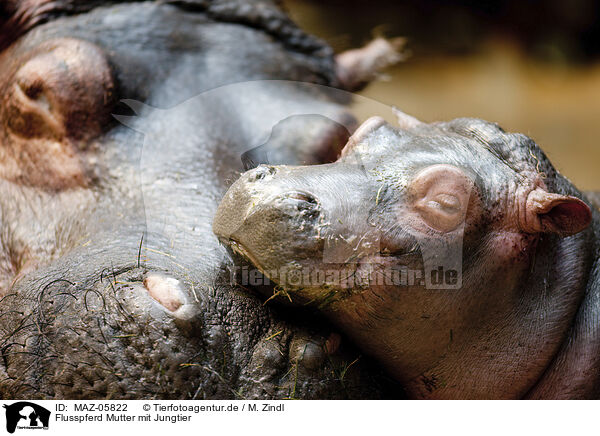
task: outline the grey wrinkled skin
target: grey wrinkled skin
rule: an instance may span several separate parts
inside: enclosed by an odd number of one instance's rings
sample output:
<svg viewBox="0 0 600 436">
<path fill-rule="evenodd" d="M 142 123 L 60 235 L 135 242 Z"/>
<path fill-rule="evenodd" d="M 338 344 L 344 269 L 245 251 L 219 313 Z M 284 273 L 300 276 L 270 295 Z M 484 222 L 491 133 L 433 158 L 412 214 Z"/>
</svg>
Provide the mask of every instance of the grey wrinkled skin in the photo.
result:
<svg viewBox="0 0 600 436">
<path fill-rule="evenodd" d="M 4 399 L 153 398 L 378 398 L 401 395 L 398 386 L 345 341 L 337 352 L 325 344 L 333 329 L 312 312 L 289 313 L 276 309 L 229 281 L 232 259 L 211 232 L 212 217 L 225 190 L 242 172 L 240 157 L 254 138 L 252 128 L 240 131 L 241 124 L 264 130 L 259 112 L 233 106 L 208 106 L 200 99 L 191 101 L 177 117 L 139 118 L 137 132 L 113 120 L 105 122 L 98 133 L 80 142 L 86 184 L 44 189 L 42 173 L 31 184 L 0 179 L 0 285 L 4 292 L 0 304 L 0 397 Z M 209 89 L 235 82 L 262 79 L 300 80 L 336 85 L 330 49 L 293 27 L 272 4 L 253 2 L 139 2 L 108 5 L 73 1 L 4 49 L 0 63 L 0 77 L 6 78 L 2 86 L 12 86 L 10 79 L 29 54 L 46 41 L 78 38 L 94 44 L 104 53 L 115 81 L 107 112 L 133 115 L 116 103 L 123 98 L 137 100 L 155 108 L 170 108 Z M 151 297 L 142 283 L 152 274 L 175 281 L 181 307 L 173 312 Z M 292 87 L 283 93 L 262 95 L 265 111 L 276 111 L 301 94 Z M 298 140 L 319 146 L 328 124 L 308 116 L 308 133 Z M 314 95 L 314 102 L 344 114 L 343 102 L 333 101 L 326 95 Z M 155 131 L 151 157 L 145 154 L 143 130 Z M 3 138 L 7 138 L 8 115 L 2 111 Z M 281 154 L 289 164 L 290 153 Z M 140 175 L 140 160 L 146 162 Z M 277 151 L 270 157 L 277 163 Z"/>
<path fill-rule="evenodd" d="M 312 166 L 262 165 L 242 175 L 227 192 L 216 214 L 213 229 L 223 243 L 246 258 L 277 283 L 296 304 L 314 304 L 366 352 L 373 356 L 404 386 L 410 398 L 455 399 L 525 398 L 536 399 L 600 398 L 600 212 L 593 205 L 598 195 L 585 196 L 554 168 L 542 150 L 526 135 L 507 133 L 496 124 L 470 118 L 427 124 L 402 114 L 400 128 L 373 117 L 358 129 L 336 162 Z M 462 263 L 462 284 L 459 288 L 435 289 L 418 282 L 411 283 L 376 281 L 398 267 L 424 272 L 426 256 Z M 541 191 L 549 198 L 560 198 L 563 208 L 539 210 L 528 200 Z M 364 272 L 375 272 L 368 280 L 348 286 L 335 278 L 335 270 L 350 271 L 346 276 L 360 277 Z M 557 226 L 528 227 L 523 217 L 540 217 Z M 349 241 L 350 249 L 338 255 L 331 247 Z M 445 230 L 446 216 L 460 216 L 460 220 Z M 445 258 L 444 249 L 459 243 L 460 250 Z M 443 197 L 422 196 L 434 186 Z M 319 282 L 301 281 L 297 277 L 319 277 L 327 277 Z M 464 198 L 457 187 L 472 187 Z M 437 178 L 426 180 L 422 174 L 438 174 Z"/>
</svg>

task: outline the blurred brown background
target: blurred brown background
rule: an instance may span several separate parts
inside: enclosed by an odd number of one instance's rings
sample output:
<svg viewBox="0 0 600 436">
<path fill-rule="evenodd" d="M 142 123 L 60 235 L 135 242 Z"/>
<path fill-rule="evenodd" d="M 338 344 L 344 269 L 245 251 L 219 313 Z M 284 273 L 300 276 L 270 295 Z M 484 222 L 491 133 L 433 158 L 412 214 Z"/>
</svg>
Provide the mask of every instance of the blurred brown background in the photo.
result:
<svg viewBox="0 0 600 436">
<path fill-rule="evenodd" d="M 338 51 L 362 45 L 375 35 L 406 36 L 411 55 L 404 63 L 387 71 L 387 78 L 373 83 L 361 95 L 398 108 L 425 121 L 445 120 L 463 116 L 477 117 L 497 122 L 507 130 L 529 134 L 545 150 L 558 169 L 583 190 L 600 190 L 600 3 L 588 0 L 557 1 L 512 0 L 476 1 L 409 0 L 405 1 L 362 0 L 284 0 L 284 4 L 295 21 L 306 30 L 325 39 Z M 357 112 L 363 119 L 369 116 L 368 105 L 357 106 Z"/>
</svg>

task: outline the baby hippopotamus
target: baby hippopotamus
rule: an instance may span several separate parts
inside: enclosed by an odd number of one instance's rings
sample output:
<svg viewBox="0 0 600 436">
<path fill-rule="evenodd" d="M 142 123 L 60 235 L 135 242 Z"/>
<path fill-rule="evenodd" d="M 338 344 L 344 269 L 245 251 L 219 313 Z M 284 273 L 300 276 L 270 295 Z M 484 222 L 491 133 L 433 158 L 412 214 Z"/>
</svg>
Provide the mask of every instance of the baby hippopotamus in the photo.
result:
<svg viewBox="0 0 600 436">
<path fill-rule="evenodd" d="M 410 398 L 457 399 L 508 398 L 598 398 L 600 394 L 600 216 L 589 200 L 554 168 L 542 150 L 527 136 L 505 132 L 498 125 L 477 119 L 466 118 L 428 124 L 397 111 L 399 126 L 392 126 L 379 117 L 370 118 L 353 134 L 335 163 L 311 166 L 259 166 L 243 174 L 224 195 L 212 226 L 219 239 L 279 285 L 277 292 L 295 305 L 311 305 L 319 309 L 363 350 L 378 360 L 404 387 Z"/>
</svg>

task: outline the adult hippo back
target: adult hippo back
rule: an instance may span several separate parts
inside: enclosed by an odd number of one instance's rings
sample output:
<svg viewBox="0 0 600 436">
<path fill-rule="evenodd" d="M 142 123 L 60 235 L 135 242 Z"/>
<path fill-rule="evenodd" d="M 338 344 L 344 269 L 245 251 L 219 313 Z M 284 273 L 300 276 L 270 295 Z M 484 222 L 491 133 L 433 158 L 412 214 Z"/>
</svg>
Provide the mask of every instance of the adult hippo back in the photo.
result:
<svg viewBox="0 0 600 436">
<path fill-rule="evenodd" d="M 272 3 L 227 1 L 99 2 L 37 0 L 29 2 L 5 2 L 0 43 L 0 295 L 0 397 L 5 398 L 377 398 L 396 392 L 389 380 L 350 349 L 338 348 L 339 338 L 318 320 L 295 314 L 283 317 L 230 282 L 226 267 L 232 261 L 210 230 L 219 198 L 242 171 L 240 155 L 272 128 L 273 114 L 285 111 L 290 101 L 305 105 L 304 114 L 327 113 L 328 117 L 308 116 L 296 118 L 294 139 L 279 135 L 274 150 L 282 144 L 295 143 L 304 155 L 343 145 L 347 137 L 339 126 L 352 124 L 339 101 L 325 92 L 308 92 L 292 84 L 266 89 L 258 82 L 241 93 L 226 91 L 223 97 L 191 98 L 211 90 L 238 82 L 272 79 L 336 85 L 335 63 L 328 47 L 299 30 Z M 308 123 L 303 135 L 298 135 L 301 122 Z M 178 108 L 153 112 L 152 108 Z"/>
</svg>

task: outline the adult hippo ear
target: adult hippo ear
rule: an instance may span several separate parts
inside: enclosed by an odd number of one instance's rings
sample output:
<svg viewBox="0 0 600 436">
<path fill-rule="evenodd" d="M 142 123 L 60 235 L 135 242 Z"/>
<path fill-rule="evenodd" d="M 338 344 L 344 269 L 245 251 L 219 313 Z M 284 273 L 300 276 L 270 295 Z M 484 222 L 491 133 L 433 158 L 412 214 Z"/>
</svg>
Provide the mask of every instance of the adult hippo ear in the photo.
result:
<svg viewBox="0 0 600 436">
<path fill-rule="evenodd" d="M 531 191 L 527 196 L 521 209 L 520 218 L 521 228 L 528 233 L 554 233 L 564 236 L 571 236 L 583 231 L 589 227 L 592 221 L 592 212 L 590 207 L 583 201 L 575 197 L 546 192 L 543 188 L 538 188 Z"/>
<path fill-rule="evenodd" d="M 19 57 L 12 58 L 1 84 L 4 91 L 0 109 L 0 114 L 5 133 L 2 154 L 5 158 L 0 170 L 0 175 L 9 180 L 23 184 L 57 190 L 87 185 L 83 156 L 89 148 L 90 140 L 101 133 L 104 127 L 110 120 L 110 113 L 115 101 L 115 88 L 112 72 L 104 53 L 99 47 L 86 41 L 68 38 L 61 38 L 48 41 Z"/>
</svg>

